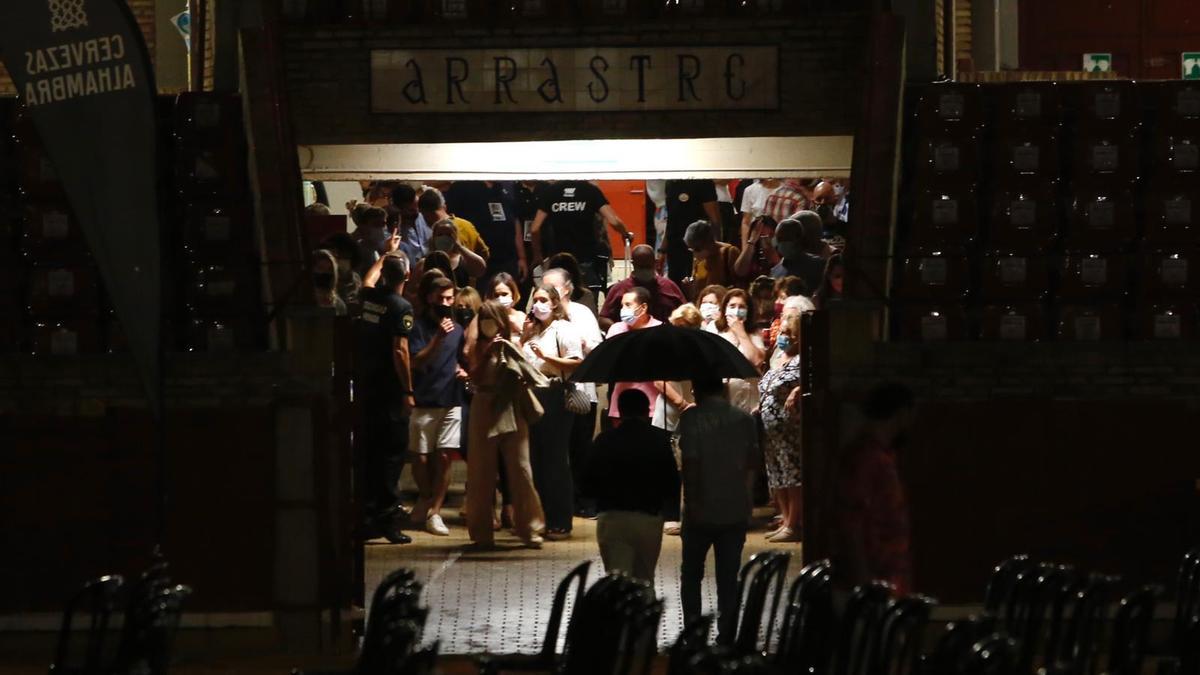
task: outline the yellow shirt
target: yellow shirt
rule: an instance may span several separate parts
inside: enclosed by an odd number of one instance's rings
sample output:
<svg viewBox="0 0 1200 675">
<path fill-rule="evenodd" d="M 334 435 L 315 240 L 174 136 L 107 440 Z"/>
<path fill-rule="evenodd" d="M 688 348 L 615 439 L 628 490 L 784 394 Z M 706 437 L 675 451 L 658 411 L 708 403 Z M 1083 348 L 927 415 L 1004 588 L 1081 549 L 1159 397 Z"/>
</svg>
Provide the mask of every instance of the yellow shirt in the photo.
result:
<svg viewBox="0 0 1200 675">
<path fill-rule="evenodd" d="M 451 216 L 457 228 L 458 234 L 458 241 L 463 247 L 475 253 L 486 260 L 490 257 L 490 250 L 482 238 L 473 224 L 468 220 L 455 216 Z"/>
</svg>

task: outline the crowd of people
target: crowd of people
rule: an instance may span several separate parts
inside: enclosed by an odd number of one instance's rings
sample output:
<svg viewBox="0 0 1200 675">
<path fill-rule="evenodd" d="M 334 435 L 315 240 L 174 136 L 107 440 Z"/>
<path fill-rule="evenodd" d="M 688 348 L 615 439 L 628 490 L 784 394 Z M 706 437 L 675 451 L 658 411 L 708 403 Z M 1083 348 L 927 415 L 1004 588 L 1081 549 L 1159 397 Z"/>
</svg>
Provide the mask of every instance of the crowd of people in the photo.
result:
<svg viewBox="0 0 1200 675">
<path fill-rule="evenodd" d="M 629 277 L 611 280 L 609 229 L 629 246 L 635 238 L 597 184 L 572 180 L 533 184 L 467 181 L 431 185 L 373 184 L 361 202 L 346 204 L 356 229 L 327 237 L 312 258 L 316 304 L 356 316 L 360 339 L 355 394 L 363 404 L 370 534 L 404 544 L 406 522 L 437 536 L 451 533 L 443 516 L 453 451 L 467 460 L 466 525 L 475 546 L 492 546 L 495 531 L 508 527 L 530 548 L 571 536 L 574 517 L 597 517 L 597 538 L 606 566 L 651 578 L 664 533 L 682 536 L 685 611 L 699 613 L 699 581 L 708 549 L 716 551 L 721 605 L 730 604 L 758 477 L 764 476 L 778 514 L 766 538 L 777 543 L 800 542 L 802 518 L 799 400 L 802 393 L 801 315 L 841 300 L 844 274 L 840 251 L 848 201 L 846 180 L 647 181 L 648 243 L 631 247 Z M 733 345 L 762 376 L 751 380 L 613 383 L 602 398 L 594 384 L 575 385 L 569 377 L 601 340 L 667 323 L 716 334 Z M 420 494 L 409 512 L 401 506 L 398 477 L 407 460 Z"/>
</svg>

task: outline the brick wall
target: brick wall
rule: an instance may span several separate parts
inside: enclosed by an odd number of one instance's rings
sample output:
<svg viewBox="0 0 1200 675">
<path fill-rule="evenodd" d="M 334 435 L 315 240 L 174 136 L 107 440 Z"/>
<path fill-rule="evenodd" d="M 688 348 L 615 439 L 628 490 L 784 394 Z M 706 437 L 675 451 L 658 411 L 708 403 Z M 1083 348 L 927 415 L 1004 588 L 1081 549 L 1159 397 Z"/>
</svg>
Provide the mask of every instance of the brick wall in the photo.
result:
<svg viewBox="0 0 1200 675">
<path fill-rule="evenodd" d="M 862 73 L 867 24 L 863 14 L 848 12 L 809 14 L 801 20 L 758 20 L 751 22 L 703 20 L 674 24 L 653 23 L 620 26 L 432 29 L 428 26 L 409 28 L 323 28 L 301 27 L 289 29 L 285 38 L 286 78 L 298 143 L 367 143 L 598 138 L 607 137 L 694 137 L 853 134 L 864 83 Z M 570 46 L 593 45 L 615 46 L 636 45 L 779 44 L 781 97 L 779 112 L 529 114 L 485 115 L 460 114 L 445 116 L 372 114 L 369 109 L 369 53 L 372 48 Z"/>
<path fill-rule="evenodd" d="M 137 20 L 147 44 L 152 61 L 155 53 L 156 28 L 155 23 L 155 0 L 127 0 L 128 4 L 132 10 Z M 10 76 L 0 63 L 0 95 L 15 95 L 16 91 Z"/>
<path fill-rule="evenodd" d="M 835 391 L 857 392 L 877 379 L 895 379 L 908 383 L 924 399 L 947 400 L 981 400 L 1011 398 L 1067 399 L 1194 398 L 1200 391 L 1200 343 L 1133 342 L 1113 344 L 1060 342 L 1007 344 L 968 343 L 932 345 L 915 343 L 878 343 L 865 361 L 833 367 L 832 380 Z"/>
</svg>

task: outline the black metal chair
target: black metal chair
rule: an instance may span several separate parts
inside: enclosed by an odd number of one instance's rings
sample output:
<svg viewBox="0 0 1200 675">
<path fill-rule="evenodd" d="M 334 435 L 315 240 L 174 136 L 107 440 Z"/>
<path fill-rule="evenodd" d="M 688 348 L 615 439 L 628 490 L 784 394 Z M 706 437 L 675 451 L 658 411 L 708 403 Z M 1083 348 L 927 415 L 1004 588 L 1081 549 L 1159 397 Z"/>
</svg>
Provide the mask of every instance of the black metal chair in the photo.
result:
<svg viewBox="0 0 1200 675">
<path fill-rule="evenodd" d="M 772 672 L 766 659 L 761 654 L 740 654 L 730 647 L 722 645 L 714 645 L 705 649 L 693 656 L 685 672 L 694 675 L 766 675 Z"/>
<path fill-rule="evenodd" d="M 585 591 L 587 577 L 591 567 L 591 561 L 585 561 L 574 568 L 561 580 L 556 589 L 549 619 L 540 652 L 535 655 L 526 655 L 484 656 L 477 661 L 481 673 L 490 674 L 505 671 L 549 671 L 555 669 L 560 657 L 558 653 L 558 639 L 566 609 L 566 602 L 569 594 L 572 598 L 573 614 L 567 625 L 567 640 L 563 651 L 569 650 L 571 635 L 570 624 L 578 610 Z"/>
<path fill-rule="evenodd" d="M 930 614 L 937 602 L 931 598 L 918 595 L 912 595 L 894 600 L 889 604 L 881 618 L 879 644 L 877 651 L 878 657 L 873 668 L 874 675 L 916 675 L 920 672 L 922 652 L 926 628 Z"/>
<path fill-rule="evenodd" d="M 1162 593 L 1162 588 L 1157 586 L 1145 586 L 1128 594 L 1120 601 L 1115 616 L 1106 667 L 1107 675 L 1141 675 L 1149 637 L 1149 632 L 1158 600 Z"/>
<path fill-rule="evenodd" d="M 790 554 L 779 552 L 765 552 L 754 555 L 739 571 L 738 588 L 739 606 L 737 627 L 733 643 L 734 651 L 741 654 L 759 653 L 764 654 L 769 651 L 774 629 L 775 618 L 785 582 L 787 567 L 790 561 Z M 770 608 L 768 612 L 768 597 L 770 597 Z M 763 627 L 764 616 L 767 623 Z"/>
<path fill-rule="evenodd" d="M 950 623 L 937 641 L 932 652 L 923 659 L 923 672 L 927 675 L 958 675 L 962 665 L 977 642 L 993 634 L 997 623 L 995 617 L 988 614 L 972 616 L 966 619 Z"/>
<path fill-rule="evenodd" d="M 1182 657 L 1189 647 L 1188 638 L 1193 629 L 1192 625 L 1200 614 L 1200 548 L 1194 548 L 1186 553 L 1181 562 L 1178 575 L 1176 593 L 1176 608 L 1172 639 L 1172 645 L 1177 656 Z"/>
<path fill-rule="evenodd" d="M 1068 567 L 1049 564 L 1040 564 L 1018 574 L 1005 607 L 1001 622 L 1004 632 L 1016 641 L 1018 652 L 1017 668 L 1021 673 L 1031 672 L 1038 654 L 1044 647 L 1043 633 L 1045 629 L 1047 613 L 1055 599 L 1063 593 L 1063 587 L 1073 582 L 1073 571 Z"/>
<path fill-rule="evenodd" d="M 892 594 L 891 586 L 882 582 L 873 582 L 854 589 L 837 628 L 833 658 L 829 672 L 833 675 L 873 675 L 872 670 L 877 659 L 881 623 Z"/>
<path fill-rule="evenodd" d="M 708 647 L 708 638 L 715 618 L 711 615 L 703 615 L 694 619 L 685 626 L 669 649 L 669 656 L 668 675 L 688 675 L 691 659 Z"/>
<path fill-rule="evenodd" d="M 1002 633 L 997 633 L 982 640 L 973 645 L 959 670 L 962 675 L 1015 675 L 1025 672 L 1020 670 L 1019 662 L 1020 656 L 1017 641 Z"/>
<path fill-rule="evenodd" d="M 566 673 L 590 675 L 625 675 L 644 671 L 653 655 L 657 628 L 661 616 L 662 604 L 655 598 L 653 590 L 648 584 L 622 575 L 611 574 L 604 577 L 586 591 L 576 607 L 569 625 L 567 638 L 569 646 L 557 668 Z"/>
<path fill-rule="evenodd" d="M 120 600 L 120 593 L 124 585 L 124 579 L 117 575 L 108 575 L 89 582 L 73 595 L 65 608 L 58 638 L 54 663 L 50 667 L 51 674 L 89 675 L 106 671 L 105 650 L 109 639 L 109 626 L 112 615 Z M 84 631 L 82 638 L 83 643 L 82 658 L 77 661 L 74 657 L 74 634 L 81 626 Z"/>
<path fill-rule="evenodd" d="M 987 585 L 985 593 L 984 609 L 986 613 L 997 615 L 1001 612 L 1007 604 L 1018 576 L 1033 566 L 1028 555 L 1013 555 L 995 567 Z"/>
<path fill-rule="evenodd" d="M 121 645 L 112 669 L 113 673 L 130 673 L 156 675 L 164 675 L 169 669 L 174 638 L 181 620 L 183 604 L 192 593 L 192 589 L 182 584 L 161 590 L 141 600 L 143 606 L 131 609 L 128 615 L 135 622 L 132 628 L 126 628 L 130 638 Z"/>
<path fill-rule="evenodd" d="M 781 672 L 794 673 L 824 673 L 831 657 L 835 625 L 832 595 L 831 567 L 829 561 L 823 560 L 809 565 L 802 569 L 790 589 L 781 627 L 774 662 L 775 667 Z"/>
<path fill-rule="evenodd" d="M 1120 580 L 1116 577 L 1093 574 L 1083 583 L 1081 589 L 1073 593 L 1070 599 L 1071 608 L 1069 621 L 1060 622 L 1057 616 L 1053 634 L 1056 638 L 1050 642 L 1044 659 L 1046 670 L 1067 675 L 1091 675 L 1094 671 L 1097 645 L 1113 591 Z"/>
</svg>

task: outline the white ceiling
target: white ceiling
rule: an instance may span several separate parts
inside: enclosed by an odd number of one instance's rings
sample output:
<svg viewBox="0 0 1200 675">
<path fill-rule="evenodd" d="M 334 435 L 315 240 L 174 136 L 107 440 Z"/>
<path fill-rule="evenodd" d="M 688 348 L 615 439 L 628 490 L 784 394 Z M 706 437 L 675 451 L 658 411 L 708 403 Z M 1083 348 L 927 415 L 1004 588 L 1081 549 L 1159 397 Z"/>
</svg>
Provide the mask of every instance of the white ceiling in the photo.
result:
<svg viewBox="0 0 1200 675">
<path fill-rule="evenodd" d="M 807 137 L 757 137 L 681 139 L 632 139 L 467 143 L 353 145 L 301 145 L 299 151 L 302 173 L 309 180 L 524 179 L 582 178 L 587 179 L 786 177 L 848 176 L 850 171 L 853 136 L 815 136 Z"/>
</svg>

